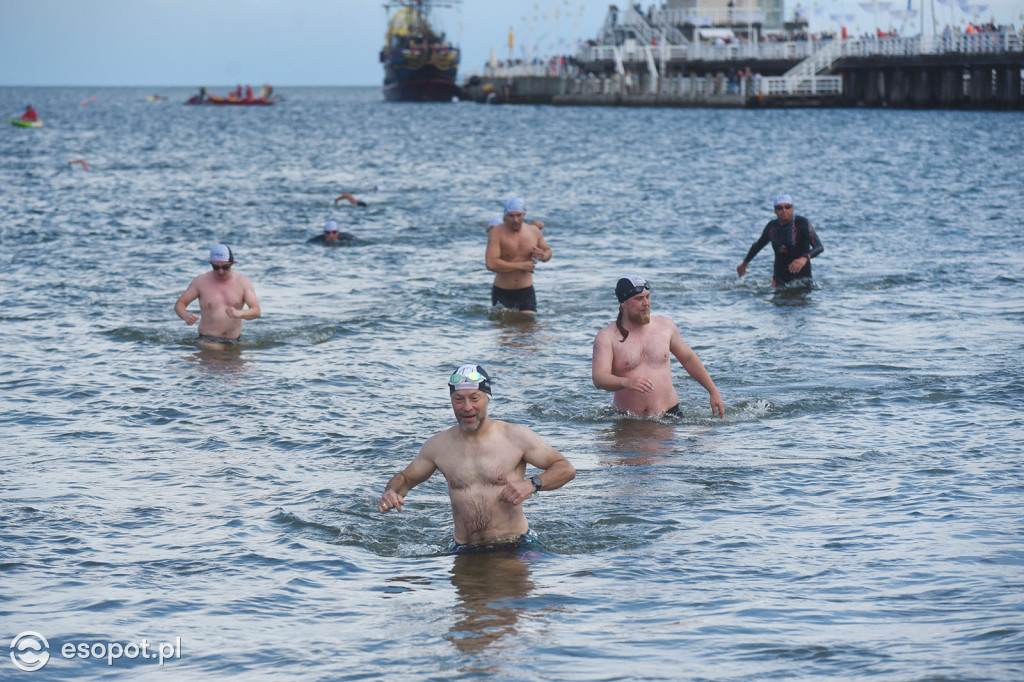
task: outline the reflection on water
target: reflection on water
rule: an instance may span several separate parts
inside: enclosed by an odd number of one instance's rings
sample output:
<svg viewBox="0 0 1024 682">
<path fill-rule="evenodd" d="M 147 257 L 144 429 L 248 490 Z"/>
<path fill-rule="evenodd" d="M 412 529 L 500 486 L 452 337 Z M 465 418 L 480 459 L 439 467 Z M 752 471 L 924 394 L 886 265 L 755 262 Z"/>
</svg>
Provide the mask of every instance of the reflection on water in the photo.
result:
<svg viewBox="0 0 1024 682">
<path fill-rule="evenodd" d="M 529 353 L 538 352 L 539 348 L 537 337 L 538 325 L 535 316 L 500 309 L 493 309 L 489 316 L 494 323 L 494 328 L 497 333 L 497 342 L 500 347 L 508 350 L 523 351 Z M 498 310 L 502 312 L 494 312 Z"/>
<path fill-rule="evenodd" d="M 453 629 L 446 637 L 463 653 L 477 653 L 496 643 L 505 636 L 515 634 L 517 621 L 524 607 L 513 602 L 528 596 L 534 587 L 530 577 L 528 562 L 511 552 L 491 552 L 487 553 L 455 555 L 451 573 L 451 582 L 457 593 L 458 618 Z"/>
<path fill-rule="evenodd" d="M 238 345 L 197 342 L 197 351 L 188 356 L 187 360 L 208 373 L 223 376 L 237 375 L 241 376 L 247 372 L 248 364 L 242 357 L 242 348 Z"/>
<path fill-rule="evenodd" d="M 605 463 L 632 466 L 646 465 L 658 462 L 674 451 L 675 426 L 661 421 L 623 417 L 615 421 L 598 436 L 610 445 L 608 454 L 614 456 L 602 458 Z"/>
</svg>

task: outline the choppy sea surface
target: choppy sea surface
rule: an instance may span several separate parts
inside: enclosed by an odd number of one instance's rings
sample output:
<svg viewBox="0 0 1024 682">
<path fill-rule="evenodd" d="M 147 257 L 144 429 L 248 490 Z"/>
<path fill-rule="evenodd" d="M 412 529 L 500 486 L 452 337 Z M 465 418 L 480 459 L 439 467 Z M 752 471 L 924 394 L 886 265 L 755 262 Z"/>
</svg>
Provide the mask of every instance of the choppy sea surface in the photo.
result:
<svg viewBox="0 0 1024 682">
<path fill-rule="evenodd" d="M 1 678 L 26 677 L 6 654 L 25 631 L 47 638 L 49 658 L 38 679 L 513 679 L 517 680 L 752 679 L 1014 680 L 1024 671 L 1024 123 L 1021 113 L 859 110 L 728 111 L 385 103 L 376 88 L 278 88 L 285 100 L 263 108 L 189 107 L 189 89 L 163 89 L 167 101 L 146 101 L 153 89 L 0 88 L 0 114 L 16 117 L 31 102 L 46 122 L 40 130 L 0 126 L 0 478 L 0 610 Z M 444 380 L 462 362 L 480 362 L 495 378 L 491 416 L 528 425 L 576 465 L 574 482 L 526 501 L 526 514 L 544 549 L 538 558 L 445 555 L 452 519 L 441 474 L 413 490 L 401 515 L 375 512 L 383 487 L 429 436 L 453 423 Z M 706 393 L 672 360 L 684 418 L 674 423 L 623 419 L 590 380 L 591 340 L 616 315 L 615 280 L 632 271 L 651 280 L 653 312 L 671 317 L 704 362 L 726 401 L 726 418 L 712 419 Z M 264 317 L 247 323 L 240 351 L 203 351 L 171 307 L 217 242 L 227 243 L 255 285 Z M 490 311 L 485 224 L 511 194 L 523 196 L 555 254 L 535 275 L 540 311 L 534 322 Z M 771 215 L 771 196 L 787 190 L 824 242 L 812 290 L 772 291 L 770 250 L 762 251 L 741 281 L 734 270 Z M 306 244 L 330 218 L 357 238 L 345 249 Z M 332 204 L 341 191 L 365 198 L 366 209 Z"/>
</svg>

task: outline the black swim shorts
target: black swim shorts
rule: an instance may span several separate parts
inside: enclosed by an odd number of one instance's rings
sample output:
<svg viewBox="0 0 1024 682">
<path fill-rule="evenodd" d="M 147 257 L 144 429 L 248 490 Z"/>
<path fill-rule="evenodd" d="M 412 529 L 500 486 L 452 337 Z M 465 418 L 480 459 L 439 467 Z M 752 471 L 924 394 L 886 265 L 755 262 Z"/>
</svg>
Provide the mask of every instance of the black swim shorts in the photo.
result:
<svg viewBox="0 0 1024 682">
<path fill-rule="evenodd" d="M 530 530 L 521 536 L 510 541 L 484 544 L 461 544 L 452 540 L 446 548 L 445 554 L 462 554 L 499 553 L 506 552 L 517 555 L 523 550 L 539 550 L 539 542 L 537 536 Z"/>
<path fill-rule="evenodd" d="M 514 310 L 536 312 L 537 304 L 535 290 L 533 286 L 512 290 L 503 289 L 492 285 L 492 306 L 500 305 L 506 308 Z"/>
</svg>

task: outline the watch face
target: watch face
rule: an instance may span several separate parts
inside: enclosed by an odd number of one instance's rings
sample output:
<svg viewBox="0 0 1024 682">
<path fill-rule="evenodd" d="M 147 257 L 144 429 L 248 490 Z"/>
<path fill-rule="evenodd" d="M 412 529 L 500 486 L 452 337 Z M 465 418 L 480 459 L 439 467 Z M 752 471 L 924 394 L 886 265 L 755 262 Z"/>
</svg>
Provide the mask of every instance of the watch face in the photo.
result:
<svg viewBox="0 0 1024 682">
<path fill-rule="evenodd" d="M 542 482 L 539 476 L 534 476 L 530 479 L 533 484 L 538 491 L 542 486 Z"/>
</svg>

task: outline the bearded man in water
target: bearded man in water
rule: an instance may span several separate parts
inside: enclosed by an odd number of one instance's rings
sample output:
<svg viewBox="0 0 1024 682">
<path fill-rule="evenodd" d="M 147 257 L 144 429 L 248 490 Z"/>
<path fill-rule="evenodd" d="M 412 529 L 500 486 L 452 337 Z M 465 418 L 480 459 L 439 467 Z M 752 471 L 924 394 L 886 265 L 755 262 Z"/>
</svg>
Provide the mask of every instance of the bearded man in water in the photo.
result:
<svg viewBox="0 0 1024 682">
<path fill-rule="evenodd" d="M 641 417 L 679 416 L 678 396 L 673 386 L 670 365 L 670 354 L 675 356 L 687 372 L 709 392 L 712 415 L 724 417 L 724 405 L 717 388 L 696 353 L 684 342 L 676 325 L 667 317 L 650 315 L 651 301 L 649 284 L 636 274 L 619 278 L 615 291 L 620 305 L 617 320 L 599 331 L 593 345 L 592 378 L 595 387 L 614 392 L 613 404 L 619 411 Z"/>
</svg>

